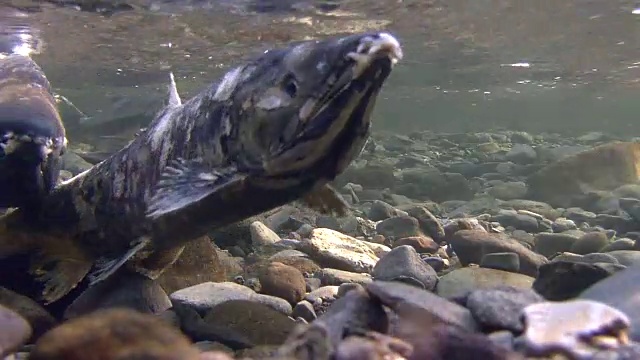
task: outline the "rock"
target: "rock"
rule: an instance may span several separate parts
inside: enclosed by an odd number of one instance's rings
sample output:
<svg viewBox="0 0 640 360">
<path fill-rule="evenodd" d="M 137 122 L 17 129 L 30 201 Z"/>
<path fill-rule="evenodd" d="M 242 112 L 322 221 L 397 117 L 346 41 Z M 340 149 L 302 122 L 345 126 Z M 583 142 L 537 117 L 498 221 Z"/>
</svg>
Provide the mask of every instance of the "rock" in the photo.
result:
<svg viewBox="0 0 640 360">
<path fill-rule="evenodd" d="M 524 320 L 527 324 L 525 333 L 523 335 L 523 343 L 528 355 L 539 357 L 557 357 L 553 355 L 568 355 L 572 358 L 579 359 L 592 358 L 592 354 L 599 350 L 613 348 L 626 344 L 626 332 L 629 326 L 630 322 L 625 314 L 607 305 L 593 301 L 583 300 L 576 300 L 560 303 L 545 302 L 529 305 L 524 310 Z"/>
<path fill-rule="evenodd" d="M 294 255 L 286 256 L 285 254 L 281 254 L 278 256 L 274 256 L 278 254 L 274 254 L 270 259 L 272 261 L 276 261 L 295 268 L 302 273 L 313 274 L 319 272 L 321 269 L 317 263 L 312 260 L 308 258 L 308 255 L 297 251 L 305 256 Z"/>
<path fill-rule="evenodd" d="M 511 252 L 506 252 L 502 253 L 495 253 L 487 254 L 483 256 L 480 264 L 481 267 L 486 268 L 501 270 L 512 272 L 519 272 L 520 266 L 519 258 L 518 254 Z"/>
<path fill-rule="evenodd" d="M 506 160 L 510 161 L 517 164 L 529 164 L 535 161 L 537 157 L 536 151 L 530 145 L 524 144 L 514 144 L 510 151 L 505 155 Z"/>
<path fill-rule="evenodd" d="M 327 228 L 338 231 L 342 231 L 342 227 L 338 219 L 333 216 L 329 215 L 318 215 L 316 218 L 316 226 L 322 228 Z"/>
<path fill-rule="evenodd" d="M 425 235 L 421 236 L 406 237 L 394 241 L 393 246 L 396 247 L 405 245 L 413 247 L 418 253 L 424 253 L 433 254 L 437 252 L 440 246 L 431 238 Z"/>
<path fill-rule="evenodd" d="M 367 241 L 363 241 L 363 244 L 371 249 L 375 254 L 378 258 L 382 257 L 389 253 L 392 249 L 385 245 L 373 242 Z"/>
<path fill-rule="evenodd" d="M 470 216 L 474 216 L 486 213 L 493 213 L 498 212 L 501 201 L 489 196 L 479 196 L 468 202 L 460 202 L 450 203 L 451 205 L 444 203 L 442 205 L 447 217 L 452 218 L 464 218 Z"/>
<path fill-rule="evenodd" d="M 561 233 L 568 230 L 573 230 L 577 229 L 577 226 L 573 220 L 562 217 L 555 219 L 553 223 L 552 224 L 552 228 L 553 232 L 557 233 Z"/>
<path fill-rule="evenodd" d="M 227 282 L 217 283 L 207 282 L 177 291 L 171 294 L 170 298 L 174 308 L 184 307 L 196 310 L 201 315 L 208 313 L 208 311 L 218 305 L 231 300 L 248 300 L 264 304 L 286 315 L 292 314 L 292 306 L 285 300 L 271 296 L 259 294 L 247 287 L 231 282 Z"/>
<path fill-rule="evenodd" d="M 575 242 L 572 245 L 569 251 L 573 253 L 585 255 L 584 254 L 594 253 L 598 252 L 608 244 L 609 240 L 607 236 L 604 232 L 596 231 L 586 233 Z"/>
<path fill-rule="evenodd" d="M 336 286 L 347 283 L 365 284 L 372 281 L 372 277 L 368 274 L 362 273 L 363 274 L 349 272 L 341 270 L 335 269 L 325 268 L 321 270 L 320 277 L 323 286 L 332 285 Z"/>
<path fill-rule="evenodd" d="M 364 289 L 363 285 L 355 283 L 343 283 L 345 284 L 341 284 L 338 288 L 337 297 L 339 298 L 343 296 L 348 292 L 354 290 L 360 291 L 360 289 Z"/>
<path fill-rule="evenodd" d="M 309 322 L 314 321 L 317 317 L 314 309 L 312 304 L 308 300 L 303 300 L 296 304 L 293 309 L 292 317 L 296 318 L 300 317 L 304 319 Z"/>
<path fill-rule="evenodd" d="M 287 301 L 291 304 L 296 304 L 304 297 L 306 288 L 305 278 L 301 272 L 297 269 L 279 262 L 273 262 L 260 274 L 259 279 L 261 286 L 261 292 L 264 294 L 278 297 Z"/>
<path fill-rule="evenodd" d="M 590 147 L 582 145 L 570 145 L 566 146 L 562 146 L 551 148 L 543 148 L 541 147 L 537 148 L 538 152 L 538 156 L 540 160 L 547 162 L 554 162 L 559 160 L 568 156 L 574 155 L 583 151 L 591 149 Z"/>
<path fill-rule="evenodd" d="M 616 273 L 592 285 L 581 293 L 578 297 L 581 299 L 599 301 L 621 311 L 628 316 L 631 321 L 631 325 L 630 338 L 636 342 L 640 341 L 640 295 L 638 285 L 640 282 L 640 265 L 634 265 Z"/>
<path fill-rule="evenodd" d="M 445 232 L 446 236 L 446 242 L 449 242 L 453 235 L 460 230 L 474 230 L 482 232 L 487 232 L 487 230 L 482 226 L 477 218 L 462 218 L 458 219 L 455 219 L 447 223 L 444 227 Z"/>
<path fill-rule="evenodd" d="M 640 159 L 640 143 L 626 142 L 613 142 L 590 149 L 564 158 L 556 162 L 546 166 L 530 176 L 526 181 L 529 186 L 529 197 L 535 199 L 547 202 L 555 206 L 569 207 L 574 197 L 583 194 L 582 189 L 599 190 L 613 190 L 624 184 L 636 183 L 640 177 L 640 167 L 637 165 Z"/>
<path fill-rule="evenodd" d="M 248 253 L 252 251 L 250 224 L 257 220 L 265 220 L 264 216 L 259 216 L 257 217 L 253 217 L 222 227 L 214 229 L 207 234 L 214 240 L 216 245 L 224 249 L 230 250 L 234 247 L 241 249 L 243 253 Z M 285 207 L 284 209 L 280 208 L 276 214 L 281 216 L 276 216 L 280 222 L 284 222 L 288 220 L 289 216 L 288 208 Z M 277 221 L 275 225 L 279 225 Z M 234 256 L 238 256 L 238 254 L 234 254 Z"/>
<path fill-rule="evenodd" d="M 520 261 L 520 273 L 535 277 L 539 266 L 547 262 L 547 259 L 540 255 L 533 252 L 515 240 L 500 234 L 490 233 L 474 230 L 460 230 L 453 235 L 449 241 L 463 266 L 473 263 L 479 264 L 483 256 L 490 253 L 511 252 L 518 254 Z"/>
<path fill-rule="evenodd" d="M 617 250 L 615 251 L 611 251 L 606 254 L 609 255 L 617 259 L 620 264 L 627 266 L 632 266 L 640 263 L 640 251 L 626 250 Z"/>
<path fill-rule="evenodd" d="M 273 262 L 273 261 L 277 262 L 286 261 L 287 259 L 300 257 L 303 258 L 308 258 L 308 255 L 298 250 L 290 249 L 286 249 L 288 250 L 283 250 L 276 253 L 270 256 L 268 260 Z"/>
<path fill-rule="evenodd" d="M 561 215 L 561 211 L 555 209 L 550 205 L 548 203 L 530 200 L 522 199 L 515 199 L 513 200 L 505 201 L 501 203 L 501 207 L 505 209 L 510 208 L 515 210 L 519 212 L 525 210 L 529 212 L 528 214 L 537 214 L 545 218 L 553 220 Z"/>
<path fill-rule="evenodd" d="M 528 232 L 538 232 L 540 227 L 538 220 L 534 217 L 529 215 L 523 214 L 518 213 L 514 211 L 509 211 L 501 210 L 498 214 L 493 217 L 493 221 L 497 221 L 502 225 L 506 227 L 510 227 Z"/>
<path fill-rule="evenodd" d="M 62 162 L 61 169 L 71 172 L 74 176 L 91 168 L 93 166 L 77 154 L 72 151 L 66 151 L 61 158 Z"/>
<path fill-rule="evenodd" d="M 419 236 L 423 235 L 419 223 L 417 219 L 409 216 L 395 216 L 379 222 L 376 226 L 376 231 L 387 238 L 392 240 L 401 238 Z"/>
<path fill-rule="evenodd" d="M 338 294 L 339 286 L 323 286 L 313 291 L 308 293 L 305 298 L 310 302 L 313 303 L 317 302 L 318 299 L 323 300 L 334 300 Z"/>
<path fill-rule="evenodd" d="M 260 221 L 255 221 L 250 224 L 250 231 L 251 241 L 254 247 L 256 247 L 274 244 L 281 240 L 279 236 L 272 230 Z"/>
<path fill-rule="evenodd" d="M 557 261 L 563 261 L 580 262 L 589 264 L 602 263 L 619 264 L 618 260 L 614 257 L 610 255 L 601 253 L 593 253 L 584 255 L 580 255 L 568 252 L 564 252 L 566 253 L 561 253 L 556 256 L 552 258 L 552 262 Z"/>
<path fill-rule="evenodd" d="M 361 359 L 396 359 L 400 358 L 404 359 L 409 358 L 413 351 L 413 347 L 409 344 L 399 339 L 386 335 L 373 332 L 369 332 L 362 336 L 350 336 L 340 342 L 332 358 L 338 360 Z"/>
<path fill-rule="evenodd" d="M 640 221 L 640 200 L 636 198 L 624 198 L 624 197 L 619 199 L 619 205 L 622 210 L 629 214 L 629 216 L 637 221 Z"/>
<path fill-rule="evenodd" d="M 529 305 L 544 301 L 544 298 L 531 289 L 527 289 L 510 286 L 499 286 L 494 288 L 474 290 L 467 296 L 466 306 L 480 325 L 484 332 L 489 332 L 501 330 L 508 330 L 517 334 L 522 332 L 524 328 L 521 317 L 522 310 Z"/>
<path fill-rule="evenodd" d="M 204 352 L 201 352 L 199 356 L 199 360 L 233 360 L 233 357 L 225 352 L 221 351 L 208 351 Z"/>
<path fill-rule="evenodd" d="M 596 218 L 596 214 L 592 212 L 584 210 L 580 208 L 576 207 L 572 207 L 565 210 L 564 215 L 565 217 L 578 223 L 588 222 L 592 221 Z"/>
<path fill-rule="evenodd" d="M 429 236 L 438 243 L 444 240 L 445 232 L 442 224 L 434 215 L 431 211 L 424 206 L 413 206 L 407 210 L 408 215 L 417 219 L 419 223 L 420 227 L 423 232 Z"/>
<path fill-rule="evenodd" d="M 387 203 L 379 200 L 373 201 L 369 210 L 367 214 L 367 218 L 373 221 L 379 221 L 387 219 L 397 215 L 397 211 L 394 207 Z"/>
<path fill-rule="evenodd" d="M 28 341 L 32 334 L 32 330 L 27 320 L 7 307 L 0 305 L 0 357 L 4 358 L 6 356 L 18 350 L 20 346 L 24 345 Z"/>
<path fill-rule="evenodd" d="M 399 328 L 395 335 L 413 346 L 413 355 L 407 359 L 417 360 L 422 359 L 467 359 L 474 358 L 486 360 L 524 360 L 523 356 L 513 351 L 497 345 L 486 336 L 482 334 L 465 331 L 455 326 L 436 324 L 427 316 L 421 316 L 410 309 L 402 312 Z"/>
<path fill-rule="evenodd" d="M 379 302 L 375 301 L 360 287 L 348 292 L 334 302 L 324 314 L 304 328 L 299 328 L 292 336 L 278 351 L 279 358 L 290 359 L 304 357 L 300 352 L 301 348 L 306 354 L 323 354 L 319 358 L 327 358 L 327 349 L 335 349 L 344 338 L 349 336 L 351 329 L 362 329 L 366 332 L 370 331 L 384 333 L 388 332 L 388 324 L 389 320 L 385 310 Z"/>
<path fill-rule="evenodd" d="M 438 202 L 443 202 L 449 200 L 469 200 L 474 196 L 474 192 L 469 182 L 462 174 L 456 173 L 444 173 L 434 168 L 430 169 L 407 169 L 402 172 L 403 184 L 399 185 L 395 187 L 395 192 L 416 199 L 426 199 Z"/>
<path fill-rule="evenodd" d="M 73 302 L 64 312 L 64 318 L 69 319 L 79 317 L 93 312 L 100 309 L 115 308 L 127 308 L 143 313 L 155 314 L 163 312 L 171 307 L 171 303 L 167 295 L 157 281 L 154 281 L 143 275 L 123 269 L 105 280 L 90 287 L 86 290 L 77 298 Z"/>
<path fill-rule="evenodd" d="M 51 329 L 56 323 L 56 319 L 42 307 L 39 304 L 25 296 L 19 294 L 7 289 L 0 287 L 0 305 L 16 313 L 26 320 L 30 325 L 34 338 L 38 338 L 47 331 Z"/>
<path fill-rule="evenodd" d="M 442 276 L 438 282 L 436 289 L 436 293 L 440 296 L 447 298 L 451 298 L 462 295 L 475 290 L 493 288 L 499 286 L 511 286 L 526 289 L 531 288 L 534 278 L 521 274 L 493 269 L 473 267 L 466 267 L 454 270 Z"/>
<path fill-rule="evenodd" d="M 601 249 L 601 252 L 605 253 L 608 252 L 622 250 L 634 250 L 635 242 L 634 240 L 627 238 L 620 238 L 608 244 L 608 245 Z"/>
<path fill-rule="evenodd" d="M 316 290 L 322 286 L 322 284 L 321 279 L 315 278 L 305 278 L 306 286 L 306 290 L 307 292 L 311 292 Z"/>
<path fill-rule="evenodd" d="M 368 165 L 364 167 L 350 166 L 335 180 L 339 184 L 353 183 L 361 185 L 366 188 L 377 189 L 394 188 L 397 181 L 394 173 L 394 169 L 392 166 L 382 165 Z"/>
<path fill-rule="evenodd" d="M 515 339 L 514 335 L 511 331 L 505 330 L 501 330 L 503 331 L 498 331 L 488 334 L 488 339 L 499 347 L 510 350 L 514 350 L 514 339 Z"/>
<path fill-rule="evenodd" d="M 595 220 L 591 222 L 591 225 L 600 227 L 614 231 L 618 233 L 625 233 L 637 229 L 637 220 L 631 218 L 627 216 L 606 214 L 602 213 L 597 215 Z"/>
<path fill-rule="evenodd" d="M 519 181 L 517 182 L 506 182 L 501 184 L 495 185 L 487 189 L 487 193 L 496 198 L 504 200 L 520 199 L 524 197 L 527 193 L 527 187 L 525 183 Z"/>
<path fill-rule="evenodd" d="M 639 184 L 624 184 L 613 191 L 614 195 L 619 198 L 625 198 L 640 199 L 640 188 Z"/>
<path fill-rule="evenodd" d="M 535 235 L 534 240 L 534 251 L 546 257 L 550 257 L 557 253 L 569 251 L 573 245 L 578 239 L 578 237 L 569 233 L 549 233 L 543 232 Z"/>
<path fill-rule="evenodd" d="M 381 258 L 374 268 L 372 274 L 375 280 L 390 281 L 399 281 L 431 291 L 435 289 L 438 278 L 434 269 L 423 261 L 413 247 L 407 245 L 403 245 L 393 249 L 390 253 Z"/>
<path fill-rule="evenodd" d="M 607 269 L 597 264 L 591 264 L 567 261 L 552 261 L 551 263 L 541 266 L 539 270 L 539 275 L 533 284 L 533 289 L 548 300 L 553 301 L 560 301 L 574 298 L 590 286 L 610 276 L 614 272 L 610 269 Z"/>
<path fill-rule="evenodd" d="M 452 302 L 450 302 L 432 293 L 415 287 L 398 282 L 375 281 L 366 285 L 367 291 L 376 299 L 396 312 L 401 309 L 406 310 L 410 310 L 418 314 L 426 314 L 432 318 L 436 322 L 458 326 L 467 330 L 474 331 L 478 329 L 478 326 L 470 312 L 465 308 Z"/>
<path fill-rule="evenodd" d="M 210 341 L 217 342 L 233 350 L 239 350 L 254 346 L 245 335 L 237 332 L 225 326 L 212 323 L 207 323 L 198 313 L 195 309 L 186 307 L 177 307 L 172 310 L 179 319 L 178 323 L 181 331 L 194 341 Z"/>
<path fill-rule="evenodd" d="M 525 132 L 520 131 L 516 131 L 511 134 L 510 138 L 513 143 L 518 144 L 532 144 L 534 140 L 533 138 L 534 137 L 529 134 Z"/>
<path fill-rule="evenodd" d="M 323 267 L 328 267 L 346 271 L 370 273 L 379 259 L 371 248 L 364 242 L 330 229 L 317 228 L 313 230 L 309 239 L 301 242 L 300 246 L 300 250 L 306 253 Z"/>
<path fill-rule="evenodd" d="M 294 327 L 296 323 L 283 313 L 263 304 L 248 300 L 229 300 L 214 307 L 208 312 L 204 318 L 204 323 L 231 330 L 230 331 L 237 333 L 242 334 L 254 345 L 279 345 L 285 340 Z"/>
<path fill-rule="evenodd" d="M 526 232 L 522 230 L 517 230 L 512 231 L 510 235 L 512 238 L 523 244 L 527 247 L 529 248 L 533 248 L 534 247 L 535 239 L 534 235 Z"/>
<path fill-rule="evenodd" d="M 91 357 L 91 351 L 98 351 L 99 359 L 118 359 L 134 355 L 139 358 L 158 359 L 172 359 L 199 360 L 199 352 L 184 335 L 157 317 L 127 309 L 110 309 L 97 311 L 91 314 L 70 320 L 43 335 L 36 343 L 28 358 L 35 360 L 83 360 Z"/>
<path fill-rule="evenodd" d="M 180 289 L 206 282 L 218 282 L 226 280 L 227 276 L 227 267 L 223 264 L 218 255 L 219 250 L 208 236 L 204 236 L 196 240 L 188 243 L 175 263 L 165 270 L 157 280 L 166 293 L 171 293 Z"/>
<path fill-rule="evenodd" d="M 436 272 L 439 272 L 443 270 L 447 267 L 449 266 L 449 261 L 440 257 L 441 256 L 428 256 L 426 257 L 422 257 L 422 260 L 427 264 L 433 268 Z"/>
</svg>

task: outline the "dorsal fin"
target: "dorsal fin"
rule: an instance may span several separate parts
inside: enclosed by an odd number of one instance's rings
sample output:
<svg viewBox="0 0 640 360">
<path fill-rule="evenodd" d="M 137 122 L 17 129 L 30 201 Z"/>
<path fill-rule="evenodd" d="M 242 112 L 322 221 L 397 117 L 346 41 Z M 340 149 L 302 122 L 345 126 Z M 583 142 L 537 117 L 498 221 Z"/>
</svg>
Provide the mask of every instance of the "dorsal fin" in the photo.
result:
<svg viewBox="0 0 640 360">
<path fill-rule="evenodd" d="M 173 108 L 171 107 L 176 107 L 182 105 L 182 102 L 179 95 L 173 72 L 169 72 L 170 82 L 168 89 L 169 87 L 168 107 Z"/>
</svg>

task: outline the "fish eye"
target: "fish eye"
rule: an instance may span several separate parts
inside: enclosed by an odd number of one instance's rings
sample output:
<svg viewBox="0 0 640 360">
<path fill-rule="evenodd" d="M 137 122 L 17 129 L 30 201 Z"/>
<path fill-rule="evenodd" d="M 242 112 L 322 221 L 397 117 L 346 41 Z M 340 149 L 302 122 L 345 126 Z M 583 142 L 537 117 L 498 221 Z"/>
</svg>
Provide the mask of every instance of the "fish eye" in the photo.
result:
<svg viewBox="0 0 640 360">
<path fill-rule="evenodd" d="M 290 74 L 283 80 L 282 88 L 291 98 L 295 98 L 297 94 L 298 90 L 298 85 L 296 80 L 294 76 Z"/>
</svg>

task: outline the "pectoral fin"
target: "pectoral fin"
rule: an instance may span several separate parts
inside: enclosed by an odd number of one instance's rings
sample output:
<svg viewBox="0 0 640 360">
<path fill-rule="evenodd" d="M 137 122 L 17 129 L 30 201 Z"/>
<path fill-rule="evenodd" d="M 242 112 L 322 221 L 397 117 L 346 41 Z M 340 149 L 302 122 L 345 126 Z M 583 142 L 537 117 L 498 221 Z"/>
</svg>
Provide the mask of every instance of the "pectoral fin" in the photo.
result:
<svg viewBox="0 0 640 360">
<path fill-rule="evenodd" d="M 313 190 L 300 200 L 304 205 L 321 213 L 326 214 L 331 214 L 340 216 L 344 216 L 349 213 L 350 206 L 338 192 L 329 185 L 326 184 Z"/>
<path fill-rule="evenodd" d="M 113 274 L 137 253 L 151 242 L 151 237 L 143 236 L 132 243 L 130 248 L 123 256 L 113 259 L 102 259 L 96 262 L 94 270 L 88 276 L 91 287 L 92 286 L 99 282 L 104 280 Z"/>
<path fill-rule="evenodd" d="M 178 211 L 226 187 L 244 180 L 247 176 L 241 173 L 233 166 L 218 168 L 212 171 L 198 160 L 192 160 L 186 161 L 179 158 L 166 168 L 154 190 L 155 192 L 147 202 L 147 217 L 153 220 L 163 215 Z"/>
</svg>

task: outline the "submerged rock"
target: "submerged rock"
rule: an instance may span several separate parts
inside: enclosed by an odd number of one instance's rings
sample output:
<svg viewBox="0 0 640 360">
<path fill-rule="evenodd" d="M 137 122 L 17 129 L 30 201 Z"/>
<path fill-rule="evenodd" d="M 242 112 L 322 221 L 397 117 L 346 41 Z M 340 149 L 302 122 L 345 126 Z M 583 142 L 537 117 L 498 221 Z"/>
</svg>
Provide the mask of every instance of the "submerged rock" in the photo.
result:
<svg viewBox="0 0 640 360">
<path fill-rule="evenodd" d="M 4 357 L 15 351 L 29 339 L 32 333 L 31 327 L 25 319 L 15 312 L 1 305 L 0 306 L 0 357 Z"/>
<path fill-rule="evenodd" d="M 493 253 L 512 252 L 518 254 L 520 261 L 520 273 L 535 277 L 540 266 L 548 262 L 545 257 L 530 250 L 515 240 L 501 234 L 489 233 L 476 230 L 459 230 L 450 238 L 450 243 L 457 255 L 463 265 L 467 265 L 473 263 L 478 265 L 481 261 L 483 256 L 487 254 Z"/>
<path fill-rule="evenodd" d="M 157 317 L 125 309 L 110 309 L 99 311 L 68 321 L 45 334 L 36 343 L 29 358 L 33 360 L 80 360 L 89 358 L 106 359 L 119 359 L 134 354 L 140 358 L 148 358 L 160 360 L 180 359 L 189 360 L 198 360 L 200 353 L 183 334 Z"/>
<path fill-rule="evenodd" d="M 309 255 L 313 259 L 323 266 L 334 268 L 341 270 L 356 272 L 363 272 L 370 273 L 377 262 L 379 258 L 371 248 L 365 242 L 343 234 L 334 230 L 323 228 L 318 228 L 313 230 L 309 239 L 303 241 L 300 245 L 301 250 Z"/>
<path fill-rule="evenodd" d="M 466 267 L 454 270 L 441 277 L 436 288 L 436 293 L 441 296 L 446 298 L 450 298 L 463 295 L 469 292 L 481 289 L 489 289 L 502 285 L 515 287 L 525 289 L 531 288 L 535 278 L 521 274 L 501 270 L 475 267 Z"/>
<path fill-rule="evenodd" d="M 556 303 L 547 302 L 530 305 L 524 309 L 524 320 L 526 324 L 526 330 L 523 336 L 523 342 L 528 355 L 537 356 L 551 356 L 555 354 L 563 354 L 572 358 L 585 359 L 598 350 L 614 348 L 628 344 L 628 338 L 627 334 L 630 322 L 625 314 L 609 306 L 598 302 L 586 300 L 575 300 L 566 302 Z"/>
<path fill-rule="evenodd" d="M 613 190 L 623 185 L 637 182 L 640 178 L 640 143 L 630 142 L 613 142 L 590 149 L 564 158 L 543 168 L 526 179 L 529 186 L 529 196 L 556 206 L 569 207 L 576 196 L 581 195 L 586 191 L 599 190 Z"/>
</svg>

